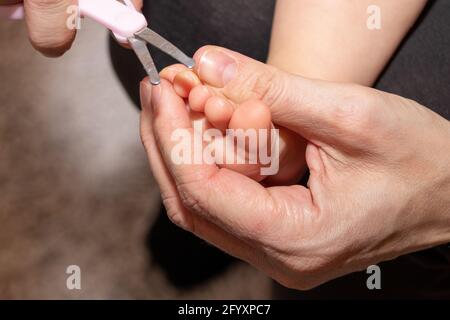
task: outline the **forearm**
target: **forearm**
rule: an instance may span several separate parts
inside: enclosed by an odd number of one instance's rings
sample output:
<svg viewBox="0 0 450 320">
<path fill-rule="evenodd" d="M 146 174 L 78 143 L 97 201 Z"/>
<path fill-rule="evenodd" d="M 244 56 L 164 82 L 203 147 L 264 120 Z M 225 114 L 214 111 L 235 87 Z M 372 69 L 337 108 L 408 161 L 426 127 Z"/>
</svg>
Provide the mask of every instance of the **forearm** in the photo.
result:
<svg viewBox="0 0 450 320">
<path fill-rule="evenodd" d="M 414 23 L 425 5 L 427 0 L 278 0 L 275 14 L 270 51 L 268 62 L 284 70 L 311 78 L 343 82 L 353 82 L 365 85 L 372 85 L 390 59 L 405 35 Z M 367 21 L 371 15 L 366 11 L 371 4 L 377 6 L 380 10 L 381 30 L 370 30 L 367 26 Z"/>
</svg>

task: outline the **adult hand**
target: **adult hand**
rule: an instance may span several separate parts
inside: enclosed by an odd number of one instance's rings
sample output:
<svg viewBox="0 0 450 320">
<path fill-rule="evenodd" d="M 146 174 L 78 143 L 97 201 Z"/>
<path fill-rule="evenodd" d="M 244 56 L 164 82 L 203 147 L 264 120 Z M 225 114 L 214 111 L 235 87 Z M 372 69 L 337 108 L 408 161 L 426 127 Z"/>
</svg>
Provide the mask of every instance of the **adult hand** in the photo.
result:
<svg viewBox="0 0 450 320">
<path fill-rule="evenodd" d="M 77 4 L 77 0 L 24 0 L 25 17 L 28 29 L 29 39 L 34 48 L 46 56 L 51 57 L 57 57 L 63 55 L 71 46 L 75 38 L 76 33 L 76 29 L 68 26 L 67 22 L 73 12 L 68 10 L 69 6 Z M 138 10 L 142 8 L 142 0 L 132 0 Z M 22 1 L 14 1 L 19 4 Z M 12 3 L 10 0 L 8 4 Z"/>
<path fill-rule="evenodd" d="M 355 85 L 331 83 L 309 80 L 283 72 L 226 49 L 215 47 L 204 47 L 195 56 L 198 76 L 218 92 L 237 103 L 257 97 L 270 106 L 274 122 L 295 131 L 309 141 L 306 153 L 307 162 L 311 173 L 307 188 L 300 186 L 292 186 L 267 188 L 237 173 L 210 164 L 176 165 L 171 160 L 171 151 L 175 143 L 171 138 L 171 133 L 178 128 L 192 129 L 184 101 L 176 95 L 170 83 L 166 81 L 152 89 L 145 81 L 141 85 L 142 112 L 141 134 L 169 216 L 174 223 L 255 266 L 285 286 L 298 289 L 307 289 L 348 273 L 363 269 L 370 265 L 408 253 L 450 241 L 450 126 L 449 122 L 415 102 L 394 95 Z"/>
</svg>

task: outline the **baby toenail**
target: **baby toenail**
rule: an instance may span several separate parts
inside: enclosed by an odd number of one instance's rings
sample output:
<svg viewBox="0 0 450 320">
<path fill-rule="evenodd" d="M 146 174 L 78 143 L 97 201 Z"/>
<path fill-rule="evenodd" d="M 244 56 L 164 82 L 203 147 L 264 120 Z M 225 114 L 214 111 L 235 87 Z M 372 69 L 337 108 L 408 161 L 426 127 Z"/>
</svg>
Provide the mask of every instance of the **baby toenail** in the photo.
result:
<svg viewBox="0 0 450 320">
<path fill-rule="evenodd" d="M 199 62 L 198 71 L 199 75 L 203 80 L 211 85 L 218 87 L 223 87 L 230 81 L 234 78 L 237 70 L 237 66 L 236 62 L 232 57 L 225 53 L 219 50 L 214 49 L 204 53 Z"/>
</svg>

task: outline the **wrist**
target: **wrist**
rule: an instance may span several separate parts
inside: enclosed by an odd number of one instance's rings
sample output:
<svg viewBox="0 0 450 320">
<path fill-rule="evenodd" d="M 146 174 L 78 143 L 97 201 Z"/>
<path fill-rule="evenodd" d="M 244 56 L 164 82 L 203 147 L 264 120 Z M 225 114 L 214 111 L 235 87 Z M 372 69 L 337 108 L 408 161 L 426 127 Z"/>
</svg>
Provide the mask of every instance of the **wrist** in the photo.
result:
<svg viewBox="0 0 450 320">
<path fill-rule="evenodd" d="M 431 177 L 429 183 L 426 184 L 426 188 L 422 192 L 422 205 L 418 208 L 422 207 L 423 226 L 426 231 L 426 235 L 423 239 L 428 244 L 434 246 L 450 242 L 450 122 L 438 116 L 436 128 L 443 129 L 438 133 L 439 140 L 435 144 L 435 151 L 427 156 L 434 159 L 434 165 L 429 169 L 433 170 L 433 174 L 426 175 Z"/>
</svg>

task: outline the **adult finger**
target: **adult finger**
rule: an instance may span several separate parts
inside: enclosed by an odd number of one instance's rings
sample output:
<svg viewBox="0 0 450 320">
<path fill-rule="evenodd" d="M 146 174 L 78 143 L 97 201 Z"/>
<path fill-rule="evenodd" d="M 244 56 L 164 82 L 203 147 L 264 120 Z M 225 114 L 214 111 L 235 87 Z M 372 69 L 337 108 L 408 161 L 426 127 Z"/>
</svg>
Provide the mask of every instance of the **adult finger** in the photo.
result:
<svg viewBox="0 0 450 320">
<path fill-rule="evenodd" d="M 71 13 L 68 9 L 72 5 L 76 5 L 77 0 L 24 0 L 25 15 L 30 41 L 35 48 L 46 56 L 53 57 L 60 56 L 69 50 L 75 37 L 76 32 L 75 28 L 71 28 L 67 23 Z"/>
</svg>

